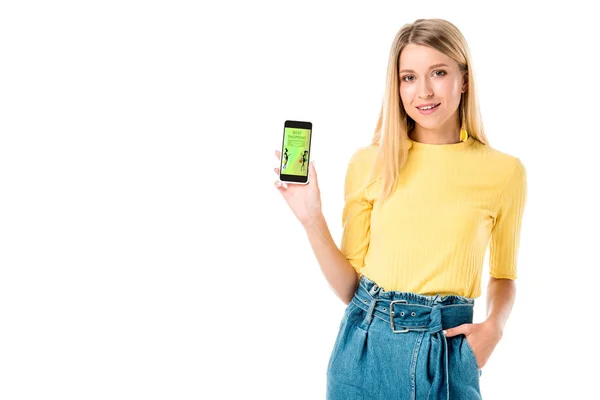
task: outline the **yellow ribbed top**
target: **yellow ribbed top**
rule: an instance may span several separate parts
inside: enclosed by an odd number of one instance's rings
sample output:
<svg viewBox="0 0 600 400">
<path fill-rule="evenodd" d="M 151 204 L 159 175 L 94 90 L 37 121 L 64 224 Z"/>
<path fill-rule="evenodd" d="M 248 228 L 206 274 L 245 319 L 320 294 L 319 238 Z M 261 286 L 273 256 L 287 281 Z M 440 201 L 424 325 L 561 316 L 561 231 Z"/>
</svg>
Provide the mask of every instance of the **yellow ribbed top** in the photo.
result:
<svg viewBox="0 0 600 400">
<path fill-rule="evenodd" d="M 398 188 L 383 206 L 378 198 L 382 179 L 369 181 L 368 177 L 377 155 L 378 145 L 373 145 L 357 150 L 350 159 L 346 176 L 341 251 L 357 271 L 375 282 L 385 290 L 397 290 L 428 295 L 441 294 L 453 294 L 473 298 L 480 297 L 482 267 L 488 244 L 490 245 L 489 274 L 497 278 L 516 279 L 521 222 L 527 195 L 526 171 L 520 159 L 492 148 L 469 136 L 465 141 L 451 144 L 427 144 L 409 140 L 408 160 L 400 175 Z"/>
</svg>

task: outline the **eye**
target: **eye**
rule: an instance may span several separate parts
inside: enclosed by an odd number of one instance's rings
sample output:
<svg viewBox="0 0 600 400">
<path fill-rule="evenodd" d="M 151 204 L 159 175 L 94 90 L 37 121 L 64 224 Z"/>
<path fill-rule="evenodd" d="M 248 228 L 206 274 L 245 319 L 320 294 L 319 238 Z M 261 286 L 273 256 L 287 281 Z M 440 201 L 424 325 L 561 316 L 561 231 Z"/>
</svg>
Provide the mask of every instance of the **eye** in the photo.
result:
<svg viewBox="0 0 600 400">
<path fill-rule="evenodd" d="M 410 75 L 404 75 L 406 76 L 402 77 L 402 80 L 406 82 L 410 82 L 410 81 L 414 80 L 414 78 L 414 76 Z M 408 78 L 413 78 L 413 79 L 406 79 Z"/>
<path fill-rule="evenodd" d="M 436 70 L 435 69 L 434 74 L 438 74 L 435 76 L 442 76 L 446 75 L 446 72 L 443 70 Z"/>
</svg>

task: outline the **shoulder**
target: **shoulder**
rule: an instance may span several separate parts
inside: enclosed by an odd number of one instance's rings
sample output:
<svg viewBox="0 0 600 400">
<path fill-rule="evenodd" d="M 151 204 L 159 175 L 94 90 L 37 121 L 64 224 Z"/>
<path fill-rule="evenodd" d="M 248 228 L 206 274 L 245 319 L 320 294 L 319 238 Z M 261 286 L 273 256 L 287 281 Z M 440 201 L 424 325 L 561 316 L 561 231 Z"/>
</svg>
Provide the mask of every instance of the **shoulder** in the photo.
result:
<svg viewBox="0 0 600 400">
<path fill-rule="evenodd" d="M 378 154 L 379 146 L 375 144 L 362 147 L 355 150 L 351 156 L 348 163 L 348 176 L 364 183 L 367 180 L 372 180 L 371 174 L 376 162 Z"/>
<path fill-rule="evenodd" d="M 498 183 L 506 182 L 516 175 L 525 175 L 525 165 L 519 157 L 515 155 L 478 142 L 476 142 L 475 146 L 481 157 L 479 161 L 480 165 L 492 176 L 496 177 Z"/>
<path fill-rule="evenodd" d="M 378 145 L 374 144 L 366 146 L 356 149 L 350 158 L 349 163 L 350 166 L 371 166 L 374 164 L 377 157 L 378 149 Z"/>
<path fill-rule="evenodd" d="M 346 194 L 361 193 L 369 187 L 374 181 L 372 174 L 377 157 L 378 151 L 378 145 L 373 144 L 356 149 L 349 159 L 346 177 Z"/>
</svg>

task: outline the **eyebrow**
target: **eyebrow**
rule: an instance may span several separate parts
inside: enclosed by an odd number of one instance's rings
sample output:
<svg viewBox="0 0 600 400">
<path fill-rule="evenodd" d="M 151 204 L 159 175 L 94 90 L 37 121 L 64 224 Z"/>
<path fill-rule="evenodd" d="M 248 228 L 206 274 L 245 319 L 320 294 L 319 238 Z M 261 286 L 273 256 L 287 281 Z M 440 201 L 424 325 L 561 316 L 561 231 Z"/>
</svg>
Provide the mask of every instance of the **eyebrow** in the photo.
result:
<svg viewBox="0 0 600 400">
<path fill-rule="evenodd" d="M 443 63 L 439 63 L 441 64 L 436 64 L 429 67 L 429 71 L 430 70 L 441 67 L 449 67 L 449 66 Z M 403 69 L 405 70 L 401 70 L 400 73 L 407 72 L 409 72 L 414 73 L 415 71 L 408 69 Z"/>
</svg>

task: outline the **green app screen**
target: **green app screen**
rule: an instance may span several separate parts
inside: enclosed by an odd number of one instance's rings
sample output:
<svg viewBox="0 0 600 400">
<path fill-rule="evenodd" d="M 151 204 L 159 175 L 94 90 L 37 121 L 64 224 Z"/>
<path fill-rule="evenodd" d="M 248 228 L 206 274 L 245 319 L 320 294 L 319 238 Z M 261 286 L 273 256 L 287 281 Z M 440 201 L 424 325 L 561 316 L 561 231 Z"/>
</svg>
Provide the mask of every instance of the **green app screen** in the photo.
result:
<svg viewBox="0 0 600 400">
<path fill-rule="evenodd" d="M 282 155 L 281 173 L 287 175 L 308 176 L 308 170 L 309 150 L 311 130 L 307 129 L 284 127 L 284 139 Z"/>
</svg>

